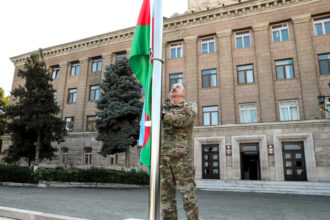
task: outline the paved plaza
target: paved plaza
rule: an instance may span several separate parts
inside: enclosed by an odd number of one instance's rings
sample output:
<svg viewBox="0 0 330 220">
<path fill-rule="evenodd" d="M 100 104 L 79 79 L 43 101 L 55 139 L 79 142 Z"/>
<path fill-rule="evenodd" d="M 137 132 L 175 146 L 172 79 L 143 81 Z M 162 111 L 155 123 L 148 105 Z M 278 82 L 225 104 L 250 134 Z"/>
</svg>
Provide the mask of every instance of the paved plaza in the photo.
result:
<svg viewBox="0 0 330 220">
<path fill-rule="evenodd" d="M 99 220 L 119 220 L 132 218 L 147 219 L 148 201 L 148 189 L 98 189 L 64 188 L 40 188 L 18 187 L 0 187 L 0 206 L 3 206 L 68 216 Z M 277 194 L 224 192 L 198 191 L 197 194 L 199 202 L 201 219 L 207 220 L 226 219 L 330 219 L 330 197 L 322 196 L 287 195 Z M 182 201 L 178 192 L 179 219 L 185 219 Z"/>
</svg>

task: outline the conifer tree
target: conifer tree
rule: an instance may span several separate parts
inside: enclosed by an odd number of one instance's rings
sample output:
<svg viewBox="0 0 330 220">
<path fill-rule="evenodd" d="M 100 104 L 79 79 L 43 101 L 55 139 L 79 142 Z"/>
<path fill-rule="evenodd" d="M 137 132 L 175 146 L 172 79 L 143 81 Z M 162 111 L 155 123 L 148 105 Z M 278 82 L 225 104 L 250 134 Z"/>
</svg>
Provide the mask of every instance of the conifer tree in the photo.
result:
<svg viewBox="0 0 330 220">
<path fill-rule="evenodd" d="M 23 78 L 26 81 L 24 87 L 20 86 L 12 91 L 11 93 L 16 102 L 15 104 L 9 106 L 6 111 L 8 118 L 8 132 L 11 136 L 12 143 L 9 148 L 5 153 L 5 161 L 8 163 L 16 162 L 21 159 L 25 159 L 30 166 L 33 161 L 36 169 L 40 160 L 45 159 L 51 159 L 56 149 L 50 144 L 55 141 L 59 142 L 63 141 L 63 137 L 66 133 L 65 126 L 65 122 L 58 117 L 60 108 L 54 99 L 54 90 L 51 83 L 52 79 L 49 71 L 47 71 L 46 66 L 39 53 L 33 53 L 27 60 L 24 65 L 24 69 L 18 71 L 18 76 Z"/>
<path fill-rule="evenodd" d="M 140 100 L 141 98 L 141 91 L 142 87 L 133 75 L 133 73 L 126 58 L 118 59 L 114 64 L 107 66 L 104 74 L 105 78 L 100 85 L 101 91 L 101 97 L 97 102 L 97 107 L 99 111 L 97 112 L 96 127 L 98 131 L 97 140 L 102 141 L 103 143 L 100 154 L 104 155 L 124 152 L 129 149 L 130 146 L 135 146 L 139 136 L 139 122 L 143 104 Z"/>
<path fill-rule="evenodd" d="M 4 134 L 5 132 L 6 119 L 5 114 L 5 110 L 6 108 L 9 104 L 9 96 L 5 97 L 4 95 L 4 91 L 1 87 L 0 89 L 0 136 Z M 0 141 L 1 143 L 1 139 Z"/>
</svg>

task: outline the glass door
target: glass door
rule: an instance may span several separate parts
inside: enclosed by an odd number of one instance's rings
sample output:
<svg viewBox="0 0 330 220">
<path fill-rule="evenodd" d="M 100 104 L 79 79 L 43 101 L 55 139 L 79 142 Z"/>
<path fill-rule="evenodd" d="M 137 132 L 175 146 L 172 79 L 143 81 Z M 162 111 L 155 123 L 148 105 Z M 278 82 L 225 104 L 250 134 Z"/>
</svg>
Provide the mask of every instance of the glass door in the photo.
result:
<svg viewBox="0 0 330 220">
<path fill-rule="evenodd" d="M 218 145 L 203 145 L 202 148 L 202 163 L 203 175 L 203 179 L 219 179 L 220 177 L 219 173 L 220 169 L 219 162 L 219 149 Z"/>
<path fill-rule="evenodd" d="M 286 143 L 282 143 L 283 150 L 283 154 L 284 170 L 285 180 L 290 181 L 306 181 L 307 179 L 305 162 L 304 153 L 303 143 L 301 142 L 288 142 Z"/>
</svg>

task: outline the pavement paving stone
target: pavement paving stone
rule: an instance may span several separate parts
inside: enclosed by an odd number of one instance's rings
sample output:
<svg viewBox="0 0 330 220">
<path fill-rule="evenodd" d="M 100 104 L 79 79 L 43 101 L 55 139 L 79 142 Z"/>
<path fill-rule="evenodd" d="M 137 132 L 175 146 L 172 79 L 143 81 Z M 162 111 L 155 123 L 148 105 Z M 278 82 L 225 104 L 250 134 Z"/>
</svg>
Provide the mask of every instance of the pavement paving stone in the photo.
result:
<svg viewBox="0 0 330 220">
<path fill-rule="evenodd" d="M 61 188 L 42 188 L 20 187 L 0 187 L 0 206 L 3 206 L 49 213 L 68 216 L 84 218 L 95 220 L 116 220 L 137 219 L 147 219 L 148 213 L 148 189 L 105 189 Z M 226 192 L 197 191 L 197 195 L 199 203 L 201 220 L 236 219 L 297 219 L 301 220 L 308 219 L 330 219 L 330 197 L 324 196 L 289 195 L 277 194 Z M 185 219 L 181 196 L 177 192 L 177 201 L 179 220 Z"/>
</svg>

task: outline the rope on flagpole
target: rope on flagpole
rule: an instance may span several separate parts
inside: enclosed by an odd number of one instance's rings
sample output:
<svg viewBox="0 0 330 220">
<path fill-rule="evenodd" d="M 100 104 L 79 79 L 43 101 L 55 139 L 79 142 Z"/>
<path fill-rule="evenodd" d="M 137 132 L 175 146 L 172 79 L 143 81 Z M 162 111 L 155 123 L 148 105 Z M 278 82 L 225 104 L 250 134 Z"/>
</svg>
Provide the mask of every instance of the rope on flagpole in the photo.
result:
<svg viewBox="0 0 330 220">
<path fill-rule="evenodd" d="M 163 64 L 166 62 L 162 59 L 158 58 L 151 58 L 152 62 L 154 60 L 159 61 Z"/>
</svg>

